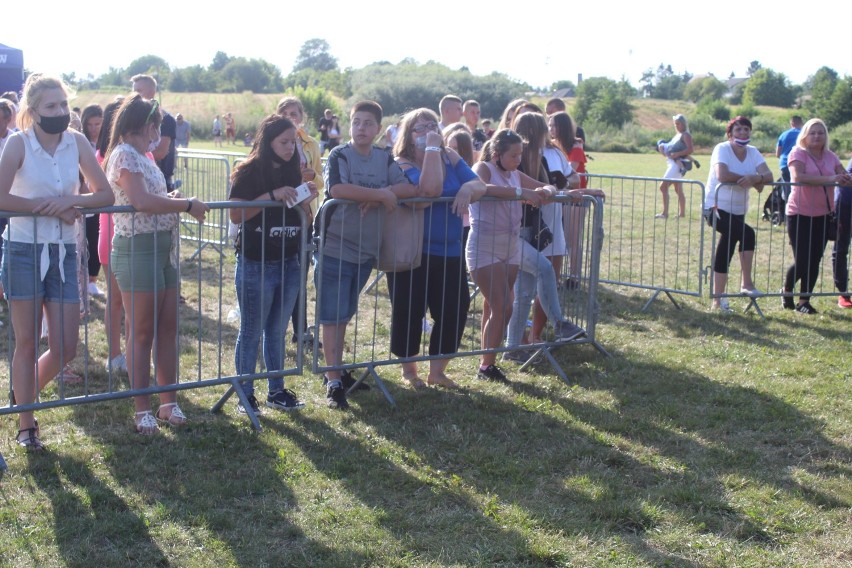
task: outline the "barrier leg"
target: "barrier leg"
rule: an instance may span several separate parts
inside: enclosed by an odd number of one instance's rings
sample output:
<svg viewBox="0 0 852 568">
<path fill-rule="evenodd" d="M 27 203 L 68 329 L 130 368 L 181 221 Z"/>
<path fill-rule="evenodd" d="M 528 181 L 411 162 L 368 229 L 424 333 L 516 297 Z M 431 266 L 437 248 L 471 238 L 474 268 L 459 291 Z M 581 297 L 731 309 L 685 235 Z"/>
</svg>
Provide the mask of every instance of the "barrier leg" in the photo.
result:
<svg viewBox="0 0 852 568">
<path fill-rule="evenodd" d="M 377 273 L 373 280 L 365 289 L 362 293 L 365 294 L 369 294 L 372 290 L 380 281 L 384 275 L 384 272 L 377 270 Z"/>
<path fill-rule="evenodd" d="M 372 376 L 373 380 L 388 402 L 393 407 L 395 407 L 395 401 L 382 380 L 375 371 L 375 367 L 371 365 L 366 368 L 366 369 L 347 392 L 347 396 L 354 392 L 358 387 L 368 376 Z"/>
<path fill-rule="evenodd" d="M 232 379 L 231 385 L 223 395 L 211 409 L 211 413 L 216 413 L 220 412 L 224 405 L 233 394 L 237 395 L 255 431 L 260 432 L 262 427 L 247 398 L 237 379 Z"/>
<path fill-rule="evenodd" d="M 765 315 L 760 308 L 756 298 L 750 298 L 750 301 L 748 305 L 744 310 L 744 312 L 748 312 L 753 306 L 755 310 L 761 318 L 765 319 Z"/>
<path fill-rule="evenodd" d="M 1 480 L 8 468 L 6 463 L 1 453 L 0 456 L 0 478 Z"/>
<path fill-rule="evenodd" d="M 641 310 L 643 312 L 647 310 L 653 302 L 660 294 L 664 292 L 676 309 L 680 310 L 681 307 L 670 292 L 658 289 L 646 303 Z"/>
</svg>

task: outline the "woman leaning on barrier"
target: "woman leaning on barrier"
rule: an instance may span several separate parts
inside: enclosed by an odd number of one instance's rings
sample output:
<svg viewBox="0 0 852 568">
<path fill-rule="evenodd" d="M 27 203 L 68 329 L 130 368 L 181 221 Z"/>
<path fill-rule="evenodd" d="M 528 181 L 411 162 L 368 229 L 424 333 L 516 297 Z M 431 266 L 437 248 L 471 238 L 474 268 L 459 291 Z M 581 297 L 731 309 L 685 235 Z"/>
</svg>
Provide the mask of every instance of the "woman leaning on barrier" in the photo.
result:
<svg viewBox="0 0 852 568">
<path fill-rule="evenodd" d="M 159 386 L 175 384 L 177 379 L 178 245 L 179 213 L 185 212 L 202 222 L 209 207 L 195 198 L 177 198 L 169 195 L 165 179 L 158 166 L 145 155 L 159 144 L 162 115 L 157 100 L 146 100 L 137 93 L 125 98 L 114 117 L 109 145 L 104 158 L 106 173 L 115 195 L 115 205 L 131 205 L 136 213 L 115 213 L 113 246 L 109 263 L 121 291 L 127 324 L 127 361 L 132 389 L 144 389 L 150 386 L 152 348 L 156 342 L 156 379 Z M 158 431 L 158 420 L 170 426 L 182 426 L 187 420 L 176 401 L 176 391 L 160 393 L 160 405 L 155 416 L 151 411 L 151 400 L 149 395 L 134 396 L 135 428 L 139 434 L 150 435 Z"/>
<path fill-rule="evenodd" d="M 4 234 L 2 278 L 11 313 L 12 326 L 16 340 L 12 359 L 11 376 L 14 404 L 31 404 L 40 390 L 76 355 L 80 317 L 80 294 L 77 278 L 76 220 L 78 216 L 77 207 L 102 207 L 112 205 L 113 199 L 107 180 L 100 169 L 87 140 L 82 134 L 68 131 L 70 119 L 67 89 L 61 80 L 33 73 L 27 80 L 18 120 L 21 129 L 7 141 L 0 160 L 0 210 L 34 213 L 36 217 L 18 217 L 10 219 Z M 38 424 L 31 412 L 21 412 L 16 442 L 30 451 L 43 450 Z M 42 312 L 46 314 L 48 329 L 48 350 L 37 358 Z M 89 182 L 91 193 L 79 195 L 79 174 L 81 170 Z"/>
<path fill-rule="evenodd" d="M 303 177 L 297 145 L 297 130 L 293 121 L 278 115 L 270 115 L 261 122 L 250 155 L 233 173 L 229 200 L 234 202 L 275 201 L 287 202 L 287 207 L 260 207 L 234 208 L 230 210 L 230 221 L 240 227 L 237 239 L 235 283 L 240 312 L 240 328 L 235 347 L 235 365 L 238 375 L 255 375 L 261 336 L 263 340 L 263 357 L 267 373 L 282 370 L 284 361 L 283 342 L 284 333 L 304 283 L 301 279 L 300 252 L 302 220 L 294 208 Z M 267 407 L 288 411 L 305 407 L 293 391 L 284 387 L 284 378 L 279 376 L 268 379 Z M 306 216 L 310 219 L 310 204 L 317 196 L 316 184 L 312 181 L 305 183 L 310 194 L 300 202 Z M 254 413 L 261 409 L 254 394 L 254 381 L 240 383 Z M 246 410 L 239 402 L 237 411 L 245 414 Z"/>
<path fill-rule="evenodd" d="M 760 151 L 749 144 L 752 123 L 745 116 L 737 116 L 728 123 L 726 130 L 728 140 L 719 144 L 714 148 L 711 158 L 711 165 L 705 190 L 704 217 L 710 227 L 714 227 L 719 234 L 714 263 L 714 297 L 711 308 L 726 313 L 731 311 L 725 298 L 718 297 L 726 291 L 729 265 L 739 244 L 741 271 L 741 294 L 754 298 L 763 294 L 753 285 L 752 270 L 755 245 L 755 233 L 753 228 L 744 222 L 749 204 L 749 191 L 752 187 L 761 192 L 765 183 L 772 183 L 772 175 Z"/>
<path fill-rule="evenodd" d="M 422 330 L 421 323 L 428 309 L 434 321 L 430 334 L 429 356 L 448 355 L 456 353 L 462 337 L 470 302 L 462 254 L 462 215 L 467 211 L 469 204 L 485 194 L 485 185 L 455 151 L 444 147 L 442 135 L 438 128 L 438 117 L 432 110 L 421 108 L 407 113 L 401 120 L 394 152 L 398 163 L 411 183 L 419 187 L 425 197 L 453 197 L 453 202 L 438 202 L 426 207 L 424 214 L 423 254 L 419 268 L 387 274 L 392 306 L 391 350 L 397 356 L 410 357 L 418 354 Z M 427 381 L 429 385 L 455 389 L 459 386 L 445 375 L 449 358 L 430 359 Z M 418 375 L 416 362 L 402 363 L 403 378 L 416 390 L 426 386 Z"/>
<path fill-rule="evenodd" d="M 473 169 L 486 185 L 486 195 L 497 199 L 477 202 L 470 204 L 471 230 L 466 249 L 467 264 L 474 281 L 482 292 L 484 300 L 482 310 L 481 349 L 494 349 L 500 346 L 504 332 L 512 313 L 512 291 L 518 273 L 521 251 L 519 242 L 522 217 L 522 199 L 535 207 L 540 206 L 544 198 L 557 192 L 553 186 L 546 185 L 518 171 L 523 151 L 523 139 L 511 129 L 501 129 L 483 147 L 481 160 L 475 164 Z M 503 382 L 507 380 L 503 372 L 495 365 L 496 355 L 493 351 L 481 354 L 478 378 Z"/>
<path fill-rule="evenodd" d="M 794 305 L 792 296 L 783 296 L 784 309 L 793 309 L 804 314 L 817 314 L 816 309 L 811 306 L 809 299 L 818 278 L 820 265 L 828 238 L 826 229 L 834 201 L 834 192 L 828 186 L 852 184 L 852 175 L 846 172 L 837 156 L 830 150 L 827 126 L 821 119 L 815 118 L 806 122 L 799 133 L 796 144 L 788 157 L 788 166 L 791 173 L 792 189 L 786 208 L 788 235 L 793 252 L 794 262 L 787 270 L 782 293 L 792 293 L 796 281 L 800 279 L 800 295 L 798 304 Z"/>
</svg>

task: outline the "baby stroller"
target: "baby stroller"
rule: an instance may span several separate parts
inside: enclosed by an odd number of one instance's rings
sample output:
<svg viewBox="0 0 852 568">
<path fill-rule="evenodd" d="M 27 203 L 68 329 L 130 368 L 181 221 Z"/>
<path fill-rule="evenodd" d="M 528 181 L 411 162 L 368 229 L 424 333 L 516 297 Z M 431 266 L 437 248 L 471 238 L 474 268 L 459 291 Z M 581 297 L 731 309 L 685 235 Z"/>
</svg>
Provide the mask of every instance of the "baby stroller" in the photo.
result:
<svg viewBox="0 0 852 568">
<path fill-rule="evenodd" d="M 786 220 L 785 210 L 787 197 L 789 190 L 788 186 L 784 185 L 774 185 L 771 192 L 765 201 L 763 207 L 763 220 L 769 221 L 775 226 L 784 224 Z M 777 182 L 782 183 L 785 181 L 780 177 Z"/>
</svg>

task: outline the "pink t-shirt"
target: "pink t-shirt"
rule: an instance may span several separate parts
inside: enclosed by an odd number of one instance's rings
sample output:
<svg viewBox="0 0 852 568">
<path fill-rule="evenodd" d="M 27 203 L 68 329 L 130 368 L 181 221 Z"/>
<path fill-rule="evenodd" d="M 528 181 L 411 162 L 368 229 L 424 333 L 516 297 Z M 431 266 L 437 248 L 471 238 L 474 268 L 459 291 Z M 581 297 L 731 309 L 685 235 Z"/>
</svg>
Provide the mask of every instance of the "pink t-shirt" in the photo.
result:
<svg viewBox="0 0 852 568">
<path fill-rule="evenodd" d="M 519 235 L 521 222 L 523 214 L 521 202 L 508 200 L 488 200 L 472 202 L 469 206 L 471 231 L 477 231 L 478 235 L 499 234 L 512 234 Z M 520 177 L 518 171 L 506 172 L 498 168 L 493 162 L 483 162 L 491 173 L 490 184 L 499 186 L 520 187 Z"/>
<path fill-rule="evenodd" d="M 834 209 L 834 186 L 798 186 L 794 185 L 787 203 L 786 215 L 799 215 L 814 217 L 828 214 L 829 208 Z M 788 159 L 788 165 L 798 161 L 804 168 L 804 174 L 819 176 L 827 176 L 834 175 L 838 166 L 842 169 L 842 165 L 838 157 L 829 150 L 825 149 L 821 160 L 816 159 L 803 148 L 796 146 L 790 153 Z M 791 167 L 791 176 L 795 176 L 794 171 Z M 792 182 L 796 181 L 795 177 L 792 177 Z"/>
</svg>

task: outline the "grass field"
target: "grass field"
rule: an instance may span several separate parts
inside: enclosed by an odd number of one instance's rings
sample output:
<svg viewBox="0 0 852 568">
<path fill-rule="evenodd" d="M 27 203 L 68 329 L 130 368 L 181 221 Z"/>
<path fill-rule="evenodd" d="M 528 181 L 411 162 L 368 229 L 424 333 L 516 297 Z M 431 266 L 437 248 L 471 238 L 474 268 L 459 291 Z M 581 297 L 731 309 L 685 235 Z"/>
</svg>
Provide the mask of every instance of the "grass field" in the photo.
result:
<svg viewBox="0 0 852 568">
<path fill-rule="evenodd" d="M 14 446 L 15 416 L 0 416 L 0 449 L 11 467 L 0 487 L 0 566 L 544 566 L 850 566 L 852 560 L 852 409 L 848 355 L 852 317 L 827 299 L 815 299 L 818 316 L 797 315 L 767 301 L 762 319 L 752 312 L 721 317 L 707 312 L 708 299 L 679 298 L 682 310 L 660 299 L 643 312 L 649 291 L 602 285 L 597 338 L 612 355 L 608 359 L 589 346 L 568 347 L 554 353 L 571 381 L 567 386 L 544 365 L 523 373 L 508 363 L 509 385 L 477 382 L 474 359 L 453 360 L 448 374 L 466 387 L 461 392 L 413 391 L 404 386 L 395 367 L 378 369 L 398 403 L 392 409 L 376 390 L 352 396 L 350 413 L 327 410 L 319 378 L 309 373 L 286 380 L 309 406 L 298 414 L 264 413 L 259 435 L 228 405 L 222 415 L 208 412 L 225 390 L 212 388 L 182 393 L 179 398 L 192 423 L 147 439 L 131 433 L 131 404 L 125 400 L 40 412 L 42 435 L 51 451 L 30 456 Z M 591 172 L 654 177 L 662 174 L 663 160 L 657 156 L 595 154 Z M 234 326 L 221 338 L 204 326 L 204 345 L 220 356 L 202 362 L 211 377 L 219 363 L 231 373 Z M 194 373 L 196 321 L 193 302 L 180 310 L 186 325 L 182 346 L 183 377 Z M 96 332 L 89 346 L 93 362 L 104 360 L 105 344 Z M 223 281 L 232 269 L 228 260 L 221 269 L 204 272 L 205 281 Z M 218 303 L 218 287 L 204 285 L 202 303 Z M 223 305 L 232 302 L 233 291 L 223 286 Z M 102 314 L 103 302 L 95 302 L 93 320 Z M 690 176 L 704 182 L 706 168 Z"/>
</svg>

